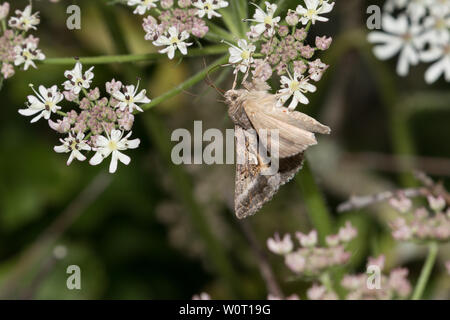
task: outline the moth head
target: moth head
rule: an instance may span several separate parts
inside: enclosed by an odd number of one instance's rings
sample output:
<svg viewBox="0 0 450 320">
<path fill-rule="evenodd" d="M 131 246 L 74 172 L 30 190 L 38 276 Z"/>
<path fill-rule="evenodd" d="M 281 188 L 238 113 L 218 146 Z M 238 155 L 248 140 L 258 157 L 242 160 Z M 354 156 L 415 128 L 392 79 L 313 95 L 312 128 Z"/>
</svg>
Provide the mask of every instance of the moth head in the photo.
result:
<svg viewBox="0 0 450 320">
<path fill-rule="evenodd" d="M 228 105 L 232 105 L 238 102 L 239 98 L 240 99 L 244 92 L 244 90 L 230 90 L 226 92 L 224 96 L 225 96 L 226 102 Z"/>
</svg>

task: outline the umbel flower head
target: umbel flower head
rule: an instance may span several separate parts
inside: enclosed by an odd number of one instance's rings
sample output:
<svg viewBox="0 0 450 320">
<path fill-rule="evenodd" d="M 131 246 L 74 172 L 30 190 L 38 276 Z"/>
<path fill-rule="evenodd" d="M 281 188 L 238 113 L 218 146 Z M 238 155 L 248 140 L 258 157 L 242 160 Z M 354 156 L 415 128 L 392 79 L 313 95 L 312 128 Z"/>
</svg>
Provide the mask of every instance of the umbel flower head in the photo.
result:
<svg viewBox="0 0 450 320">
<path fill-rule="evenodd" d="M 347 211 L 357 208 L 361 208 L 377 202 L 386 201 L 398 212 L 398 217 L 390 222 L 390 226 L 393 238 L 400 241 L 409 241 L 421 243 L 436 242 L 446 242 L 450 241 L 450 195 L 444 187 L 440 184 L 435 182 L 429 177 L 423 173 L 417 172 L 416 177 L 424 185 L 416 189 L 404 189 L 393 192 L 389 191 L 385 191 L 376 195 L 356 197 L 355 196 L 345 203 L 339 206 L 339 211 Z M 411 199 L 415 197 L 426 197 L 429 206 L 416 206 Z"/>
<path fill-rule="evenodd" d="M 266 1 L 264 8 L 255 5 L 256 9 L 253 18 L 244 20 L 252 23 L 246 39 L 239 39 L 236 44 L 225 42 L 230 46 L 229 51 L 230 55 L 229 62 L 233 67 L 237 79 L 239 72 L 243 74 L 243 82 L 247 80 L 251 72 L 252 77 L 264 81 L 268 80 L 278 75 L 281 88 L 277 91 L 278 106 L 283 106 L 290 100 L 288 110 L 294 110 L 298 104 L 308 104 L 309 100 L 306 95 L 316 91 L 316 87 L 310 81 L 319 82 L 328 66 L 318 58 L 313 59 L 316 52 L 325 51 L 330 47 L 332 41 L 331 37 L 321 36 L 311 40 L 315 44 L 308 44 L 308 32 L 311 25 L 318 21 L 329 21 L 323 15 L 328 13 L 334 8 L 334 2 L 322 0 L 305 0 L 306 9 L 301 4 L 295 10 L 289 10 L 283 21 L 278 14 L 277 4 Z"/>
<path fill-rule="evenodd" d="M 437 81 L 442 75 L 446 81 L 450 83 L 450 5 L 448 0 L 437 1 L 408 1 L 388 0 L 385 5 L 382 20 L 382 31 L 374 31 L 368 34 L 368 41 L 375 44 L 373 51 L 376 57 L 382 60 L 386 60 L 398 55 L 397 72 L 400 76 L 407 76 L 411 66 L 415 66 L 422 62 L 431 64 L 425 74 L 425 81 L 430 84 Z"/>
<path fill-rule="evenodd" d="M 229 6 L 228 1 L 220 0 L 128 0 L 127 6 L 135 7 L 134 14 L 143 15 L 149 14 L 143 20 L 143 28 L 146 34 L 145 39 L 151 41 L 156 47 L 165 47 L 158 52 L 168 55 L 169 59 L 174 59 L 177 50 L 183 55 L 188 54 L 188 47 L 193 44 L 192 38 L 202 38 L 208 33 L 209 29 L 206 21 L 214 18 L 221 17 L 220 10 Z"/>
<path fill-rule="evenodd" d="M 317 230 L 312 230 L 308 235 L 297 231 L 296 237 L 301 247 L 294 251 L 294 243 L 289 235 L 285 235 L 282 239 L 277 233 L 274 238 L 268 238 L 267 243 L 269 250 L 276 254 L 284 256 L 286 266 L 292 271 L 298 275 L 309 277 L 318 277 L 332 268 L 346 264 L 350 257 L 350 253 L 345 251 L 345 247 L 358 233 L 348 221 L 345 226 L 341 228 L 337 234 L 326 237 L 327 247 L 318 246 L 318 239 Z"/>
<path fill-rule="evenodd" d="M 60 139 L 61 144 L 54 147 L 54 151 L 58 153 L 69 153 L 67 165 L 71 164 L 74 160 L 85 161 L 91 151 L 95 152 L 89 161 L 90 165 L 98 165 L 111 155 L 109 172 L 114 173 L 117 169 L 118 161 L 126 165 L 131 162 L 131 158 L 123 153 L 128 149 L 136 149 L 140 143 L 140 139 L 130 139 L 134 120 L 133 111 L 143 111 L 140 106 L 151 101 L 146 95 L 146 90 L 139 91 L 138 86 L 130 85 L 126 86 L 114 79 L 106 83 L 106 91 L 109 97 L 102 97 L 98 87 L 91 88 L 94 75 L 92 67 L 83 72 L 83 66 L 81 62 L 77 62 L 72 70 L 68 70 L 64 74 L 67 80 L 62 84 L 64 91 L 60 91 L 57 84 L 48 89 L 40 85 L 37 92 L 32 86 L 35 95 L 28 96 L 28 102 L 25 109 L 19 109 L 20 114 L 26 116 L 33 116 L 31 122 L 36 122 L 42 118 L 48 120 L 49 127 L 64 136 Z M 71 104 L 76 107 L 68 111 L 63 111 L 62 103 Z"/>
<path fill-rule="evenodd" d="M 306 295 L 309 300 L 335 300 L 340 298 L 351 300 L 370 300 L 403 299 L 409 296 L 411 292 L 411 285 L 407 278 L 408 270 L 404 268 L 395 268 L 389 273 L 383 274 L 385 258 L 381 256 L 375 259 L 370 257 L 367 264 L 367 272 L 358 274 L 344 274 L 341 281 L 341 285 L 345 290 L 339 297 L 328 280 L 335 268 L 344 266 L 349 261 L 351 254 L 344 247 L 357 236 L 357 231 L 348 221 L 337 233 L 326 237 L 326 246 L 319 246 L 317 230 L 313 230 L 306 234 L 299 232 L 295 234 L 301 248 L 295 249 L 294 241 L 288 233 L 282 237 L 277 234 L 267 240 L 268 249 L 275 254 L 284 256 L 285 265 L 298 276 L 313 281 L 313 285 L 307 290 Z M 372 283 L 371 273 L 374 268 L 380 272 L 379 283 Z M 290 297 L 299 299 L 295 294 Z M 271 300 L 280 298 L 271 296 Z"/>
<path fill-rule="evenodd" d="M 31 4 L 26 7 L 23 11 L 19 10 L 15 10 L 15 15 L 8 19 L 8 15 L 10 11 L 10 5 L 8 2 L 0 3 L 0 22 L 3 26 L 0 30 L 0 77 L 7 79 L 11 77 L 15 74 L 15 67 L 21 67 L 26 71 L 30 66 L 36 69 L 36 61 L 40 61 L 45 59 L 45 55 L 38 49 L 39 39 L 27 34 L 30 30 L 36 30 L 37 26 L 40 22 L 38 12 L 33 13 Z"/>
</svg>

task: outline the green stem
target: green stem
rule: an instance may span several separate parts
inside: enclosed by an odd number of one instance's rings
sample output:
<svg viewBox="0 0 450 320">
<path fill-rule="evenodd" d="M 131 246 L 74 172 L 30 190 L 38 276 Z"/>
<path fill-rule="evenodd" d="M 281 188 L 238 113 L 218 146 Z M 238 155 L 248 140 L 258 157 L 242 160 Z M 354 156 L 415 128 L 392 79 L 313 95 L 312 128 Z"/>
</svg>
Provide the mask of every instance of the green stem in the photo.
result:
<svg viewBox="0 0 450 320">
<path fill-rule="evenodd" d="M 304 165 L 296 179 L 297 184 L 300 186 L 308 211 L 309 217 L 314 228 L 317 230 L 320 243 L 325 245 L 325 239 L 327 235 L 331 234 L 333 227 L 332 217 L 328 209 L 323 196 L 317 185 L 314 177 L 309 165 L 308 161 L 305 161 Z"/>
<path fill-rule="evenodd" d="M 327 271 L 320 276 L 320 280 L 323 286 L 325 286 L 328 292 L 334 292 L 334 290 L 333 285 L 331 280 L 330 275 Z"/>
<path fill-rule="evenodd" d="M 148 53 L 146 54 L 130 54 L 114 55 L 110 55 L 91 57 L 83 57 L 79 58 L 79 61 L 85 64 L 100 64 L 123 63 L 137 62 L 148 61 L 153 61 L 165 58 L 165 55 L 158 53 Z M 177 57 L 195 57 L 209 55 L 223 54 L 228 51 L 228 46 L 222 45 L 214 45 L 203 48 L 194 48 L 189 50 L 188 55 L 184 56 L 178 54 Z M 66 57 L 62 58 L 49 58 L 42 61 L 41 64 L 60 65 L 72 65 L 75 61 L 74 57 Z"/>
<path fill-rule="evenodd" d="M 428 282 L 431 272 L 435 263 L 438 252 L 438 244 L 435 242 L 431 242 L 428 247 L 428 254 L 425 262 L 423 266 L 418 280 L 416 285 L 412 296 L 412 300 L 417 300 L 421 299 L 424 291 Z"/>
<path fill-rule="evenodd" d="M 311 22 L 310 20 L 307 24 L 307 26 L 305 28 L 305 32 L 308 33 L 310 28 L 311 28 Z"/>
<path fill-rule="evenodd" d="M 196 84 L 206 78 L 208 74 L 214 71 L 223 64 L 227 62 L 228 58 L 228 55 L 225 55 L 211 64 L 209 67 L 205 68 L 179 85 L 163 94 L 154 99 L 150 103 L 140 106 L 144 111 L 150 109 L 163 102 L 175 96 L 183 91 L 188 89 Z"/>
</svg>

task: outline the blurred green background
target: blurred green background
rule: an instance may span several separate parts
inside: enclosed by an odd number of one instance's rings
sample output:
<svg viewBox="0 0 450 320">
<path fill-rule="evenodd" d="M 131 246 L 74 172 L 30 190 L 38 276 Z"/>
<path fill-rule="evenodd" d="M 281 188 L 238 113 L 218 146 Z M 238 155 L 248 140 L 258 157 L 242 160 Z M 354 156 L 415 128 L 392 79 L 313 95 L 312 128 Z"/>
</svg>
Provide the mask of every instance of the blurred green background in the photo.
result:
<svg viewBox="0 0 450 320">
<path fill-rule="evenodd" d="M 106 162 L 97 168 L 78 161 L 66 168 L 66 156 L 52 151 L 59 138 L 43 121 L 32 125 L 17 112 L 31 92 L 28 83 L 47 86 L 63 83 L 63 72 L 72 66 L 40 65 L 38 69 L 20 72 L 6 82 L 0 94 L 1 113 L 0 122 L 0 298 L 63 299 L 190 299 L 193 294 L 205 291 L 215 298 L 266 299 L 268 291 L 260 271 L 260 265 L 269 264 L 286 294 L 299 293 L 303 298 L 308 282 L 288 281 L 290 273 L 280 259 L 268 253 L 264 241 L 276 232 L 308 231 L 313 227 L 308 216 L 308 192 L 302 192 L 301 179 L 293 181 L 281 189 L 274 199 L 255 216 L 242 223 L 236 220 L 230 206 L 233 202 L 234 186 L 234 166 L 218 165 L 173 166 L 170 161 L 170 133 L 177 128 L 193 129 L 193 120 L 202 120 L 204 128 L 233 128 L 223 103 L 217 101 L 220 97 L 204 82 L 136 117 L 133 136 L 141 138 L 141 148 L 129 152 L 133 162 L 128 166 L 119 165 L 117 174 L 108 175 Z M 308 106 L 300 110 L 316 117 L 334 130 L 330 137 L 319 137 L 320 144 L 308 151 L 308 159 L 331 212 L 335 229 L 349 218 L 359 230 L 359 235 L 352 245 L 353 256 L 349 271 L 362 271 L 368 255 L 387 254 L 388 268 L 400 265 L 409 267 L 411 282 L 416 280 L 425 253 L 423 247 L 394 243 L 385 224 L 393 213 L 384 205 L 345 214 L 336 214 L 336 206 L 353 194 L 365 194 L 412 185 L 411 168 L 420 169 L 445 182 L 450 175 L 450 103 L 449 84 L 442 80 L 428 87 L 423 80 L 425 65 L 413 68 L 408 78 L 400 78 L 394 73 L 396 60 L 381 63 L 374 58 L 366 41 L 365 10 L 369 4 L 380 4 L 384 1 L 338 0 L 329 23 L 318 24 L 312 29 L 314 34 L 334 36 L 332 48 L 320 58 L 331 65 Z M 155 48 L 145 40 L 140 17 L 133 15 L 131 9 L 120 5 L 108 6 L 101 0 L 60 1 L 57 5 L 42 0 L 33 2 L 35 10 L 40 11 L 41 23 L 35 35 L 41 38 L 40 47 L 48 58 L 153 52 Z M 203 58 L 168 61 L 165 57 L 154 63 L 95 65 L 94 84 L 104 91 L 104 83 L 113 77 L 132 84 L 140 77 L 151 98 L 157 97 L 204 67 Z M 450 259 L 448 246 L 443 248 L 425 297 L 430 298 L 449 298 L 450 279 L 444 272 L 443 261 Z M 70 31 L 65 26 L 67 4 L 78 4 L 82 10 L 82 30 Z M 66 268 L 73 264 L 81 266 L 82 290 L 68 290 Z M 13 0 L 12 9 L 23 9 L 29 1 Z M 223 89 L 231 88 L 232 78 L 218 84 Z M 55 246 L 57 252 L 66 251 L 64 259 L 55 258 Z M 295 8 L 299 1 L 289 1 L 289 8 Z M 206 57 L 206 62 L 212 62 L 215 57 Z"/>
</svg>

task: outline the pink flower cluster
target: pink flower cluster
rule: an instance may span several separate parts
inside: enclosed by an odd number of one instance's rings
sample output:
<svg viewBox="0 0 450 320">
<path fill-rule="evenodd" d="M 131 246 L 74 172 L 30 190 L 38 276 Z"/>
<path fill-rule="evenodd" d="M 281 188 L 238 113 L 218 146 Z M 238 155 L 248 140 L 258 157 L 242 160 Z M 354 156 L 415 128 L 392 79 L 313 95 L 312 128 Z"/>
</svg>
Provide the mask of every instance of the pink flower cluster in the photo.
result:
<svg viewBox="0 0 450 320">
<path fill-rule="evenodd" d="M 299 75 L 310 75 L 312 80 L 319 81 L 329 65 L 324 64 L 319 58 L 311 60 L 317 50 L 325 51 L 330 47 L 332 39 L 324 37 L 316 37 L 316 46 L 313 47 L 305 43 L 308 34 L 305 28 L 299 28 L 291 27 L 293 32 L 286 26 L 282 25 L 277 30 L 277 32 L 273 38 L 268 38 L 266 34 L 258 39 L 252 39 L 261 41 L 261 48 L 260 52 L 264 55 L 264 59 L 267 63 L 267 68 L 275 69 L 278 75 L 284 75 L 290 70 Z M 254 65 L 252 69 L 257 70 L 257 65 Z M 262 78 L 266 81 L 269 77 L 266 76 Z"/>
<path fill-rule="evenodd" d="M 140 139 L 129 140 L 134 120 L 133 111 L 144 111 L 137 105 L 151 102 L 146 96 L 146 89 L 138 91 L 138 86 L 131 85 L 125 86 L 120 81 L 112 80 L 105 85 L 109 97 L 102 97 L 98 87 L 91 88 L 91 82 L 94 77 L 93 68 L 84 71 L 81 63 L 77 62 L 73 70 L 67 70 L 64 74 L 67 80 L 63 83 L 64 91 L 60 91 L 57 85 L 47 88 L 40 86 L 36 91 L 31 84 L 35 94 L 27 97 L 28 101 L 25 109 L 18 109 L 21 115 L 33 117 L 31 123 L 36 122 L 43 118 L 48 121 L 49 127 L 66 137 L 60 139 L 61 145 L 53 147 L 56 153 L 70 153 L 67 165 L 71 164 L 75 158 L 80 161 L 86 161 L 86 153 L 93 151 L 97 152 L 88 162 L 92 165 L 98 165 L 107 157 L 111 155 L 111 160 L 109 172 L 114 173 L 117 168 L 118 160 L 128 166 L 131 160 L 123 151 L 138 148 Z M 67 112 L 62 111 L 64 102 L 73 104 L 77 107 Z M 61 117 L 55 121 L 53 117 Z"/>
<path fill-rule="evenodd" d="M 259 52 L 265 57 L 262 59 L 266 64 L 263 68 L 259 67 L 261 62 L 255 61 L 252 67 L 254 76 L 267 80 L 270 78 L 269 72 L 258 74 L 259 70 L 276 70 L 278 75 L 283 75 L 289 72 L 293 74 L 309 76 L 313 81 L 319 81 L 328 66 L 322 62 L 319 58 L 312 59 L 317 51 L 326 51 L 330 46 L 332 41 L 332 37 L 316 37 L 313 45 L 307 43 L 308 31 L 306 28 L 297 26 L 299 23 L 299 16 L 297 12 L 290 10 L 285 19 L 286 24 L 276 24 L 271 28 L 260 34 L 253 28 L 247 34 L 248 39 L 256 45 L 260 46 Z"/>
<path fill-rule="evenodd" d="M 294 244 L 289 234 L 285 235 L 282 240 L 277 233 L 274 238 L 268 238 L 267 243 L 269 250 L 276 254 L 283 255 L 285 259 L 285 264 L 290 270 L 299 275 L 310 277 L 317 277 L 334 267 L 343 265 L 347 263 L 351 254 L 345 250 L 345 246 L 357 235 L 357 230 L 353 228 L 350 222 L 347 222 L 345 226 L 341 228 L 337 234 L 326 237 L 327 246 L 324 247 L 318 246 L 318 242 L 317 231 L 313 230 L 308 235 L 297 231 L 296 236 L 301 247 L 294 251 Z"/>
<path fill-rule="evenodd" d="M 160 6 L 157 11 L 157 16 L 149 15 L 144 19 L 142 25 L 145 32 L 146 32 L 145 39 L 151 41 L 157 41 L 160 37 L 168 34 L 168 28 L 175 27 L 178 33 L 183 33 L 184 30 L 190 35 L 199 38 L 203 38 L 209 30 L 203 18 L 199 16 L 199 9 L 193 5 L 194 2 L 187 0 L 179 0 L 176 7 L 174 1 L 166 1 L 168 0 L 159 2 Z"/>
<path fill-rule="evenodd" d="M 92 133 L 91 139 L 94 139 L 96 135 L 99 135 L 105 132 L 110 132 L 115 128 L 128 131 L 131 130 L 134 122 L 134 116 L 128 109 L 122 110 L 116 108 L 119 102 L 111 95 L 115 92 L 107 89 L 107 92 L 112 96 L 108 97 L 100 97 L 100 92 L 98 87 L 88 91 L 86 96 L 80 99 L 71 97 L 70 93 L 66 91 L 63 93 L 67 101 L 74 102 L 80 110 L 78 111 L 73 109 L 68 112 L 66 116 L 56 122 L 49 120 L 49 124 L 51 128 L 60 133 L 69 133 L 67 132 L 82 133 L 88 132 Z M 116 84 L 121 88 L 117 90 L 122 90 L 122 83 L 113 79 L 106 83 L 106 88 L 111 87 L 111 84 Z"/>
<path fill-rule="evenodd" d="M 445 242 L 450 240 L 450 208 L 447 208 L 447 204 L 442 196 L 435 197 L 431 195 L 427 197 L 430 210 L 424 207 L 414 208 L 411 200 L 401 193 L 396 198 L 392 198 L 389 203 L 394 208 L 400 213 L 400 217 L 393 221 L 390 225 L 393 237 L 398 240 L 407 241 L 426 241 L 433 240 Z"/>
<path fill-rule="evenodd" d="M 411 284 L 407 278 L 408 274 L 408 270 L 405 268 L 395 268 L 388 274 L 379 274 L 380 278 L 371 281 L 370 277 L 374 276 L 369 273 L 371 266 L 377 266 L 381 272 L 384 268 L 385 256 L 381 256 L 375 259 L 370 258 L 367 264 L 368 273 L 364 273 L 352 275 L 345 275 L 341 282 L 342 287 L 347 290 L 346 299 L 351 300 L 382 300 L 405 299 L 411 294 Z"/>
<path fill-rule="evenodd" d="M 35 28 L 40 22 L 37 12 L 32 14 L 32 7 L 30 3 L 23 11 L 16 10 L 15 15 L 10 18 L 6 24 L 10 9 L 10 5 L 7 1 L 2 4 L 0 4 L 0 22 L 3 26 L 0 29 L 0 73 L 2 78 L 6 79 L 12 77 L 15 73 L 14 67 L 23 65 L 23 69 L 26 70 L 31 66 L 36 68 L 35 60 L 45 60 L 45 55 L 38 49 L 39 39 L 30 35 L 27 36 L 27 32 Z"/>
</svg>

